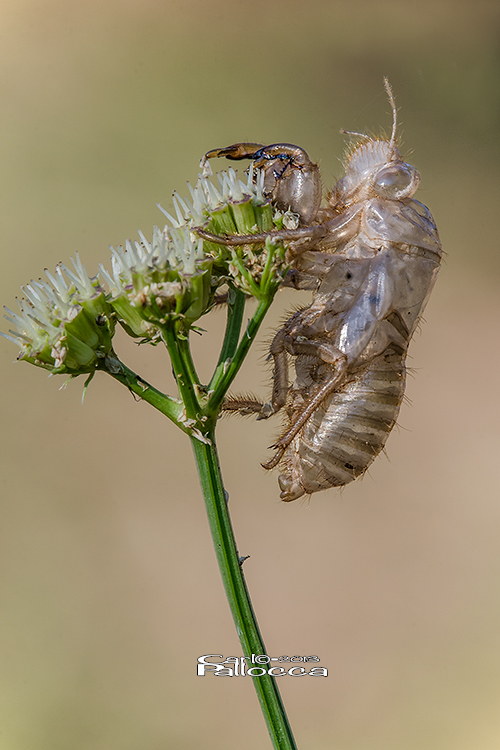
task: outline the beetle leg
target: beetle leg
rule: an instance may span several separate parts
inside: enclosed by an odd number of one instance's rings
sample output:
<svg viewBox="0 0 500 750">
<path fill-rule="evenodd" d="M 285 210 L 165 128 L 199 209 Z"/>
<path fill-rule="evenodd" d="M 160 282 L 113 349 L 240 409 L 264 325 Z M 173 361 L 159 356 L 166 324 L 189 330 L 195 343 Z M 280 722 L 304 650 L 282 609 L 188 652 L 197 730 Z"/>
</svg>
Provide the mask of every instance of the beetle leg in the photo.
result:
<svg viewBox="0 0 500 750">
<path fill-rule="evenodd" d="M 222 293 L 214 295 L 212 303 L 212 309 L 223 306 L 228 304 L 229 298 L 229 292 L 222 292 Z M 248 300 L 252 299 L 252 294 L 245 294 L 245 299 Z"/>
<path fill-rule="evenodd" d="M 304 149 L 288 143 L 267 145 L 253 155 L 255 166 L 264 172 L 264 190 L 270 193 L 276 206 L 281 210 L 291 209 L 294 213 L 298 214 L 303 225 L 308 225 L 315 219 L 321 204 L 322 194 L 322 185 L 318 165 L 312 162 Z"/>
</svg>

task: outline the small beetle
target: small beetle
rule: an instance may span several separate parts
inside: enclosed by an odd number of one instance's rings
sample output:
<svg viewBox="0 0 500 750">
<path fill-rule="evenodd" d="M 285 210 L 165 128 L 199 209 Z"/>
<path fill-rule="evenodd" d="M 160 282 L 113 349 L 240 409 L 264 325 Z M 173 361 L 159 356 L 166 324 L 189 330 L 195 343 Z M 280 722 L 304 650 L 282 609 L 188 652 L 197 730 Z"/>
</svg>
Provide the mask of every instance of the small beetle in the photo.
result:
<svg viewBox="0 0 500 750">
<path fill-rule="evenodd" d="M 201 236 L 228 246 L 261 242 L 270 234 L 287 241 L 291 268 L 287 284 L 296 288 L 314 290 L 311 304 L 293 314 L 276 334 L 269 349 L 275 365 L 271 404 L 254 403 L 261 419 L 284 409 L 288 419 L 286 430 L 273 446 L 277 454 L 263 466 L 269 470 L 280 464 L 282 472 L 279 478 L 282 499 L 287 502 L 329 487 L 341 487 L 363 474 L 382 450 L 398 416 L 405 389 L 405 362 L 408 346 L 434 284 L 441 263 L 441 246 L 435 223 L 428 209 L 413 197 L 421 180 L 416 168 L 404 162 L 396 146 L 397 113 L 392 91 L 387 80 L 383 81 L 394 113 L 391 140 L 374 139 L 362 134 L 350 133 L 362 139 L 347 160 L 345 176 L 334 186 L 325 207 L 321 207 L 321 180 L 318 168 L 303 149 L 289 144 L 238 144 L 208 152 L 203 161 L 220 155 L 232 159 L 251 158 L 264 173 L 264 184 L 277 208 L 298 214 L 298 228 L 254 235 L 222 237 L 199 230 Z M 289 358 L 294 357 L 295 380 L 289 384 Z"/>
</svg>

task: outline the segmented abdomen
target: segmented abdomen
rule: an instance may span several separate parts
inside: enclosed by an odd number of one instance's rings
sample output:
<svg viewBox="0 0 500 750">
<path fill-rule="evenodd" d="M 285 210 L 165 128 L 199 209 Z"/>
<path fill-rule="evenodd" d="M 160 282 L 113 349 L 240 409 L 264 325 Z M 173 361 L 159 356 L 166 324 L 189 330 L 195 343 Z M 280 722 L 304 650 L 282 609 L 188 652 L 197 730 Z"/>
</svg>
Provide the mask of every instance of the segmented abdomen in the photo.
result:
<svg viewBox="0 0 500 750">
<path fill-rule="evenodd" d="M 405 384 L 405 352 L 397 352 L 390 346 L 385 352 L 370 362 L 366 368 L 352 375 L 352 379 L 326 399 L 314 413 L 295 438 L 287 450 L 283 460 L 285 470 L 279 478 L 282 501 L 292 501 L 301 496 L 332 487 L 344 486 L 364 473 L 382 449 L 396 421 L 403 397 Z"/>
</svg>

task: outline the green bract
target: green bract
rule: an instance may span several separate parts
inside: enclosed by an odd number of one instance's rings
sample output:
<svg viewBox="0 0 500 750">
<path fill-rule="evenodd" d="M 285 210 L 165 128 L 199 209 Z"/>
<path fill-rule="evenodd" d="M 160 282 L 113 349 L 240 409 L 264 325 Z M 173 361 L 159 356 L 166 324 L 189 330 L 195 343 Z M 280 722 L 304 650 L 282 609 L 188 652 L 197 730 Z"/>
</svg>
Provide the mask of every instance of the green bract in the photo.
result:
<svg viewBox="0 0 500 750">
<path fill-rule="evenodd" d="M 19 308 L 18 314 L 6 308 L 8 313 L 5 317 L 17 327 L 7 337 L 22 348 L 17 358 L 47 369 L 52 373 L 77 374 L 94 372 L 99 361 L 111 351 L 111 343 L 115 325 L 113 311 L 97 278 L 90 279 L 77 255 L 73 262 L 74 272 L 59 263 L 54 276 L 46 271 L 49 282 L 41 279 L 21 288 L 26 298 L 17 301 Z"/>
<path fill-rule="evenodd" d="M 100 265 L 100 277 L 89 278 L 78 257 L 73 261 L 74 272 L 59 263 L 54 276 L 46 271 L 48 280 L 33 281 L 22 289 L 25 298 L 18 301 L 20 313 L 7 310 L 7 319 L 15 325 L 8 338 L 22 347 L 19 358 L 45 368 L 54 373 L 93 373 L 112 350 L 111 343 L 117 320 L 129 335 L 155 344 L 164 338 L 165 327 L 174 322 L 187 332 L 191 326 L 212 308 L 216 293 L 233 287 L 261 300 L 276 290 L 285 273 L 285 250 L 281 242 L 229 247 L 201 239 L 195 229 L 202 228 L 214 234 L 250 234 L 282 228 L 283 216 L 277 213 L 273 219 L 273 206 L 263 195 L 261 173 L 250 168 L 248 177 L 244 183 L 232 169 L 216 175 L 217 185 L 202 175 L 194 188 L 188 183 L 190 199 L 182 199 L 178 193 L 173 194 L 174 216 L 161 209 L 170 223 L 162 230 L 154 226 L 151 242 L 140 232 L 139 241 L 112 248 L 111 273 Z M 109 291 L 104 290 L 102 281 L 108 285 Z"/>
<path fill-rule="evenodd" d="M 247 182 L 240 181 L 235 171 L 231 169 L 217 175 L 218 187 L 201 175 L 194 189 L 189 183 L 190 199 L 182 199 L 178 193 L 173 194 L 175 217 L 162 209 L 170 224 L 162 230 L 154 228 L 151 243 L 140 233 L 140 242 L 126 242 L 125 247 L 112 248 L 112 271 L 110 275 L 101 265 L 101 273 L 111 289 L 110 302 L 120 322 L 130 335 L 155 343 L 161 335 L 162 328 L 169 322 L 182 320 L 186 330 L 212 307 L 215 294 L 224 285 L 233 285 L 256 297 L 261 295 L 259 284 L 266 268 L 266 282 L 273 275 L 278 283 L 282 280 L 284 268 L 284 249 L 281 244 L 263 247 L 245 246 L 234 249 L 200 239 L 196 233 L 196 228 L 207 229 L 215 234 L 248 234 L 270 230 L 279 226 L 273 222 L 273 210 L 270 202 L 263 197 L 260 175 L 251 170 Z"/>
</svg>

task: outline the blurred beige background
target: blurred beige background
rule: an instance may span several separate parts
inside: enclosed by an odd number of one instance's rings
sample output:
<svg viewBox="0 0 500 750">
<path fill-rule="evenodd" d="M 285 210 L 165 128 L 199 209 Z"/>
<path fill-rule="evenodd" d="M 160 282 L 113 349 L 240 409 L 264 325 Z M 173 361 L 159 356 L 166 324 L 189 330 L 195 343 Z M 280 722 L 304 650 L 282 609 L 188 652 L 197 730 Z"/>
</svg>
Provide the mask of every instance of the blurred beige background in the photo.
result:
<svg viewBox="0 0 500 750">
<path fill-rule="evenodd" d="M 500 6 L 495 2 L 232 2 L 3 0 L 0 10 L 0 190 L 2 252 L 1 301 L 11 307 L 20 285 L 78 251 L 91 274 L 110 258 L 108 247 L 162 222 L 155 202 L 168 206 L 171 192 L 196 178 L 199 157 L 208 149 L 243 140 L 298 143 L 320 162 L 326 188 L 340 176 L 344 139 L 338 129 L 389 131 L 390 116 L 381 78 L 390 77 L 400 111 L 403 150 L 423 175 L 418 197 L 434 212 L 447 256 L 423 325 L 412 346 L 406 404 L 386 450 L 364 479 L 338 493 L 332 490 L 289 505 L 280 504 L 276 476 L 259 468 L 278 425 L 226 418 L 219 426 L 220 451 L 240 552 L 251 556 L 244 568 L 270 655 L 318 654 L 329 678 L 280 681 L 299 748 L 314 750 L 496 750 L 500 745 L 500 562 L 498 330 L 499 299 L 498 202 L 500 91 Z M 250 679 L 196 678 L 196 658 L 205 653 L 241 654 L 220 581 L 188 441 L 155 412 L 103 375 L 96 377 L 82 408 L 80 379 L 59 392 L 62 381 L 14 360 L 15 346 L 2 341 L 2 459 L 0 671 L 0 750 L 191 750 L 250 750 L 271 747 Z M 265 342 L 297 296 L 282 292 L 236 389 L 268 393 Z M 117 348 L 127 363 L 159 387 L 170 387 L 169 363 L 162 349 L 137 348 L 123 337 Z M 218 312 L 196 350 L 207 377 L 224 316 Z"/>
</svg>

